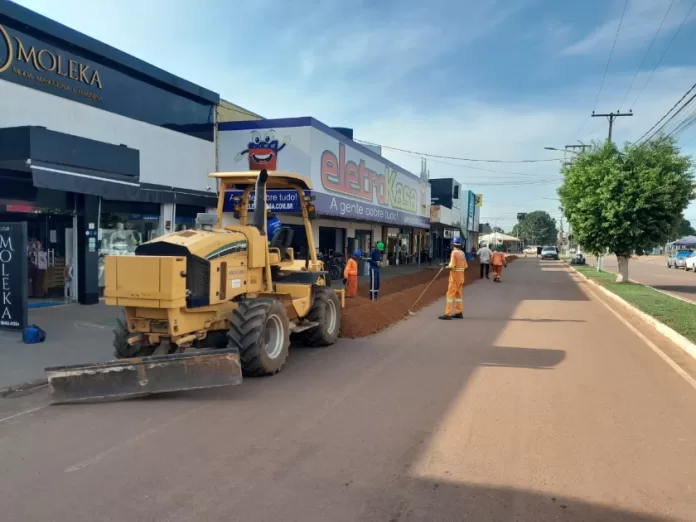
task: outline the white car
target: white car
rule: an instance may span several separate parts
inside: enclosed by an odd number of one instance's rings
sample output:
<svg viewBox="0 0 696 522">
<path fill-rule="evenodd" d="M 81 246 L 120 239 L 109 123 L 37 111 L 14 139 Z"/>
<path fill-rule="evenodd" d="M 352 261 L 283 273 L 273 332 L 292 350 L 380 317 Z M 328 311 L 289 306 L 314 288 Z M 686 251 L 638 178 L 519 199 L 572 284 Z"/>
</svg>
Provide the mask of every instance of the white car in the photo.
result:
<svg viewBox="0 0 696 522">
<path fill-rule="evenodd" d="M 524 254 L 536 254 L 537 252 L 537 247 L 535 246 L 527 246 L 523 251 Z"/>
<path fill-rule="evenodd" d="M 696 272 L 696 252 L 692 252 L 690 256 L 685 259 L 685 263 L 684 266 L 686 271 L 693 270 Z"/>
</svg>

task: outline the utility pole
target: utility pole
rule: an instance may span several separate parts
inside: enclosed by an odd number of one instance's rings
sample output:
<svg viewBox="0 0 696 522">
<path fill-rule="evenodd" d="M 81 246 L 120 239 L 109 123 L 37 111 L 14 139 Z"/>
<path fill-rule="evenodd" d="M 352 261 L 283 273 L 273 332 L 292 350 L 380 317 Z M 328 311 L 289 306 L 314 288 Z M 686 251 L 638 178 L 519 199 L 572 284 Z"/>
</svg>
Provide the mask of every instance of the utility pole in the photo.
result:
<svg viewBox="0 0 696 522">
<path fill-rule="evenodd" d="M 611 112 L 607 114 L 597 114 L 593 111 L 591 117 L 605 117 L 609 120 L 608 141 L 611 142 L 612 140 L 612 136 L 613 124 L 616 118 L 620 117 L 629 116 L 633 116 L 632 109 L 627 113 L 621 113 L 618 109 L 615 113 Z"/>
</svg>

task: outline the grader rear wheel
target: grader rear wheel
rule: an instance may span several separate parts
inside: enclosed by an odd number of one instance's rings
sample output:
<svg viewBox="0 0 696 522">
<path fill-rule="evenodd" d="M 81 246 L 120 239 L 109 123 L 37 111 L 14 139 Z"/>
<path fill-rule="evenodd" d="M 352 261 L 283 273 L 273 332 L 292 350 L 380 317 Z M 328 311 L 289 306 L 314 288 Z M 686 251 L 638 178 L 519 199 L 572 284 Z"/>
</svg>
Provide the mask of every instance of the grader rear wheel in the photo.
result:
<svg viewBox="0 0 696 522">
<path fill-rule="evenodd" d="M 282 369 L 288 357 L 290 341 L 290 328 L 286 309 L 278 300 L 261 298 L 243 301 L 233 312 L 228 333 L 229 345 L 239 350 L 240 358 L 243 374 L 249 376 L 257 376 L 270 375 L 277 373 Z"/>
<path fill-rule="evenodd" d="M 143 345 L 140 343 L 129 345 L 128 340 L 131 334 L 128 330 L 126 314 L 123 311 L 121 315 L 117 320 L 117 324 L 114 330 L 114 338 L 113 345 L 115 350 L 114 355 L 117 359 L 123 359 L 136 357 L 151 356 L 156 347 L 154 346 Z"/>
</svg>

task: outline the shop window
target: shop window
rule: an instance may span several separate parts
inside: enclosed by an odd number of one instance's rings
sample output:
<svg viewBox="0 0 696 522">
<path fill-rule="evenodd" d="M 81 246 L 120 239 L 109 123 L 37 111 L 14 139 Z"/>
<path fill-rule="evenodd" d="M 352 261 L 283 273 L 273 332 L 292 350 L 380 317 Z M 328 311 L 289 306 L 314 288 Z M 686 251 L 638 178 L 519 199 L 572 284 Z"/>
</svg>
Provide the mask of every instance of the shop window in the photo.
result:
<svg viewBox="0 0 696 522">
<path fill-rule="evenodd" d="M 159 208 L 156 214 L 134 214 L 122 212 L 103 212 L 103 206 L 100 218 L 98 238 L 99 260 L 99 286 L 104 287 L 104 255 L 134 255 L 137 247 L 141 244 L 157 237 L 159 229 Z"/>
</svg>

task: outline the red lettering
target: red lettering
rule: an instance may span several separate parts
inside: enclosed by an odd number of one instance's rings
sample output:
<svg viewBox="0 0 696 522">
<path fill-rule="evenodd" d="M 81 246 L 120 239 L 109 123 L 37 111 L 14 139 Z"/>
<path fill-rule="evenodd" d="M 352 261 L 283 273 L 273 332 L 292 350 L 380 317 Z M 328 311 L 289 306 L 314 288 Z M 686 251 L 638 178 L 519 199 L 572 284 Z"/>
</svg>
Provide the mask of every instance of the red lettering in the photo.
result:
<svg viewBox="0 0 696 522">
<path fill-rule="evenodd" d="M 337 159 L 334 153 L 326 149 L 322 154 L 321 159 L 321 178 L 323 187 L 328 190 L 340 190 L 341 180 L 339 176 L 338 165 Z"/>
<path fill-rule="evenodd" d="M 338 159 L 332 151 L 326 150 L 321 155 L 321 181 L 324 188 L 329 191 L 339 193 L 372 202 L 376 193 L 377 201 L 381 204 L 386 204 L 387 198 L 384 176 L 376 173 L 365 166 L 365 160 L 360 159 L 358 163 L 351 161 L 346 161 L 346 152 L 344 143 L 339 143 Z"/>
</svg>

